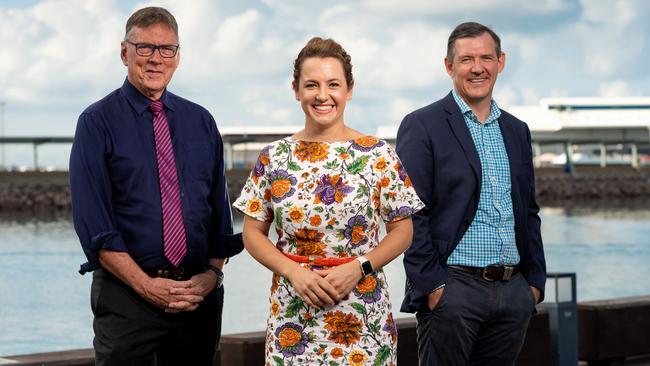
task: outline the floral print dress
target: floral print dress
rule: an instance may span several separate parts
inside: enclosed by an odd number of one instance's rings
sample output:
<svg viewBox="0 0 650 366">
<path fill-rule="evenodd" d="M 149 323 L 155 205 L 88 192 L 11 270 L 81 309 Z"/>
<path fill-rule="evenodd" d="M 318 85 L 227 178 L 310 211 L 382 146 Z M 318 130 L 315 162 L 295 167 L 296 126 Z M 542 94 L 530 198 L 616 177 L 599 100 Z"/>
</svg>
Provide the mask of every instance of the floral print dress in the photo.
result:
<svg viewBox="0 0 650 366">
<path fill-rule="evenodd" d="M 304 142 L 290 137 L 276 141 L 263 149 L 234 207 L 257 220 L 274 223 L 279 236 L 276 246 L 280 251 L 296 255 L 326 257 L 352 257 L 364 255 L 378 244 L 381 221 L 394 222 L 409 216 L 423 207 L 396 153 L 385 141 L 366 136 L 354 140 L 339 142 Z M 276 275 L 272 279 L 270 307 L 266 339 L 266 366 L 325 365 L 329 366 L 348 365 L 395 365 L 397 335 L 385 275 L 379 270 L 361 280 L 348 296 L 332 307 L 321 309 L 313 308 L 305 304 L 288 280 Z"/>
</svg>

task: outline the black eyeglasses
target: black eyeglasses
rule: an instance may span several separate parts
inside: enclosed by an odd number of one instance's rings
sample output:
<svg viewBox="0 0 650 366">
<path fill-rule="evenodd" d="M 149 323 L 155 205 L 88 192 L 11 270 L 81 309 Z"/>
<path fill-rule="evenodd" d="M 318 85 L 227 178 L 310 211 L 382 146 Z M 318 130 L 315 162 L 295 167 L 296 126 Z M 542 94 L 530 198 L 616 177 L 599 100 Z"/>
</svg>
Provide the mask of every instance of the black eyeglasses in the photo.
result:
<svg viewBox="0 0 650 366">
<path fill-rule="evenodd" d="M 166 58 L 172 58 L 176 55 L 180 45 L 155 45 L 147 43 L 136 43 L 126 40 L 124 41 L 134 46 L 136 50 L 136 54 L 140 56 L 147 57 L 152 56 L 155 50 L 159 50 L 161 57 Z"/>
</svg>

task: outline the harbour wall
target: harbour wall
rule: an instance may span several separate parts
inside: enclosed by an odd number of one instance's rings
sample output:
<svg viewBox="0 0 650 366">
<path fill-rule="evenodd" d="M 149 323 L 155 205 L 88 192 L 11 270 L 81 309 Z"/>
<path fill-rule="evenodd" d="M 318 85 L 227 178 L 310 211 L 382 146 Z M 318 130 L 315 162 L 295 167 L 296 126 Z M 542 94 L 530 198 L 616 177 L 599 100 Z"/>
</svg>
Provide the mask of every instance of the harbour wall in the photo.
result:
<svg viewBox="0 0 650 366">
<path fill-rule="evenodd" d="M 572 173 L 567 173 L 561 168 L 536 168 L 536 189 L 538 202 L 542 205 L 584 200 L 613 200 L 646 199 L 650 198 L 650 167 L 635 169 L 628 166 L 610 166 L 605 168 L 585 166 L 578 166 Z M 38 213 L 44 210 L 69 210 L 71 206 L 67 172 L 0 172 L 0 212 L 31 212 Z M 250 173 L 247 169 L 228 170 L 227 177 L 232 202 L 237 196 Z"/>
</svg>

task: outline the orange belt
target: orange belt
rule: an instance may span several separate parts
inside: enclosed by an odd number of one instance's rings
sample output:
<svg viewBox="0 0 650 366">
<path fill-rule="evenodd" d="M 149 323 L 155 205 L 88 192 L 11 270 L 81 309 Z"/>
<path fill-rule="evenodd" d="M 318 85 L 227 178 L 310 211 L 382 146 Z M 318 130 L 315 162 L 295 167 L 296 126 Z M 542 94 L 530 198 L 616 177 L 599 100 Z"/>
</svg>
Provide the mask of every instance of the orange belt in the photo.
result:
<svg viewBox="0 0 650 366">
<path fill-rule="evenodd" d="M 283 252 L 284 255 L 295 262 L 302 263 L 307 263 L 311 266 L 320 266 L 331 267 L 341 265 L 355 260 L 357 257 L 325 257 L 307 256 L 295 255 Z"/>
</svg>

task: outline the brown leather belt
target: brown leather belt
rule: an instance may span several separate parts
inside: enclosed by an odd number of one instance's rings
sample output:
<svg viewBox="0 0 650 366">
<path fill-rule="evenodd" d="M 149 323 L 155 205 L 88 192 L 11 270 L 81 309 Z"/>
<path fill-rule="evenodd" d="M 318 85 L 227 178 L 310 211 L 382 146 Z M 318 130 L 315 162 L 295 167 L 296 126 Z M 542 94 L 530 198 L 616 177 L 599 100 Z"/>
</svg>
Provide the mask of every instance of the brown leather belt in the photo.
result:
<svg viewBox="0 0 650 366">
<path fill-rule="evenodd" d="M 519 266 L 517 265 L 513 266 L 505 265 L 502 266 L 492 265 L 485 267 L 475 267 L 455 265 L 451 265 L 448 267 L 470 273 L 479 275 L 484 279 L 488 281 L 509 281 L 515 274 L 519 273 Z"/>
<path fill-rule="evenodd" d="M 193 268 L 174 267 L 170 268 L 143 268 L 144 272 L 151 277 L 157 277 L 170 279 L 178 281 L 182 281 L 190 279 L 193 276 L 197 274 L 205 271 L 205 269 Z"/>
</svg>

